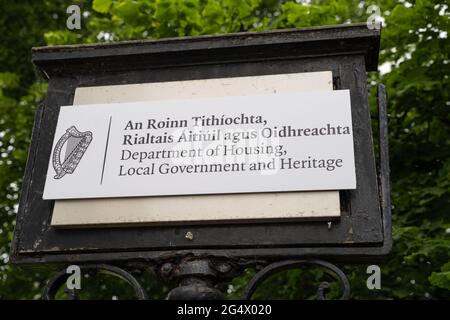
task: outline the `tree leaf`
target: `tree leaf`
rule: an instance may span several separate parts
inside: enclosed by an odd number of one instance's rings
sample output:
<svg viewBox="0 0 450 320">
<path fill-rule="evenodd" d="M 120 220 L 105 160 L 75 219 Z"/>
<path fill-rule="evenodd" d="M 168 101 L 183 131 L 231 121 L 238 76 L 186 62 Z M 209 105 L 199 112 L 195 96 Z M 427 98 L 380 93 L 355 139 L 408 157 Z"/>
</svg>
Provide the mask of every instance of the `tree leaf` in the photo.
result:
<svg viewBox="0 0 450 320">
<path fill-rule="evenodd" d="M 108 13 L 112 5 L 113 0 L 93 0 L 92 8 L 96 11 L 100 13 Z"/>
</svg>

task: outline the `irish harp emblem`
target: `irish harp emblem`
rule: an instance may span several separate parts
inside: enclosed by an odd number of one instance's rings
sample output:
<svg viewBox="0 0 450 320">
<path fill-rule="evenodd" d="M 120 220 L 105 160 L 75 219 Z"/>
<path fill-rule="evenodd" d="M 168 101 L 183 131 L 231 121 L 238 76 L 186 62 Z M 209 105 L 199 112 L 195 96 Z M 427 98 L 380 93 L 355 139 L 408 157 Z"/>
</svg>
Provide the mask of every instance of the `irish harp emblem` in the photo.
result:
<svg viewBox="0 0 450 320">
<path fill-rule="evenodd" d="M 53 152 L 53 156 L 52 160 L 53 166 L 57 174 L 54 177 L 54 179 L 61 179 L 66 174 L 72 174 L 75 170 L 77 166 L 92 140 L 92 132 L 89 131 L 83 132 L 78 131 L 75 126 L 70 126 L 58 141 Z M 65 150 L 63 157 L 63 161 L 61 158 L 61 152 Z M 63 149 L 64 145 L 65 149 Z"/>
</svg>

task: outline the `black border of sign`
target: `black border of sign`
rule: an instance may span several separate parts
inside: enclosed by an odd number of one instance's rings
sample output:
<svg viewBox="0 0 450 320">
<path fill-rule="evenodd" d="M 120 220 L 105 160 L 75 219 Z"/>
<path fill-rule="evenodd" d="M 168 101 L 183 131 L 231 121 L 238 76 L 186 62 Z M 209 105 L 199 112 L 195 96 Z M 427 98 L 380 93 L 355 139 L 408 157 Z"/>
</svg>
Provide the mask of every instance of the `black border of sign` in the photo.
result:
<svg viewBox="0 0 450 320">
<path fill-rule="evenodd" d="M 377 174 L 366 85 L 366 71 L 373 71 L 377 69 L 381 30 L 369 30 L 365 24 L 356 24 L 314 28 L 160 40 L 124 42 L 111 44 L 80 45 L 33 48 L 33 62 L 49 83 L 46 99 L 37 111 L 11 251 L 12 263 L 122 262 L 137 260 L 156 261 L 189 255 L 198 256 L 218 256 L 232 258 L 279 258 L 313 256 L 328 257 L 345 261 L 359 261 L 387 256 L 391 249 L 391 222 L 387 136 L 386 101 L 382 93 L 379 100 L 379 142 L 380 150 Z M 117 228 L 55 229 L 50 224 L 54 201 L 43 201 L 42 194 L 60 105 L 71 105 L 76 87 L 214 78 L 332 70 L 335 89 L 350 89 L 351 95 L 357 181 L 357 190 L 341 192 L 343 211 L 341 219 L 332 223 L 331 229 L 326 221 L 303 221 L 227 224 L 123 227 Z M 185 234 L 189 231 L 195 235 L 193 240 L 186 239 Z"/>
</svg>

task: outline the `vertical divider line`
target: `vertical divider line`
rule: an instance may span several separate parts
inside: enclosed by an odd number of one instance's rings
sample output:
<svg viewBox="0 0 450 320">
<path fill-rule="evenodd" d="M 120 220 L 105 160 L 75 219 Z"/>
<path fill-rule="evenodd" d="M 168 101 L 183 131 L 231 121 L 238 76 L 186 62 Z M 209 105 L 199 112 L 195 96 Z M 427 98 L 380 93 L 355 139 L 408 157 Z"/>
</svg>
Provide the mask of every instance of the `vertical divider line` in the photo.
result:
<svg viewBox="0 0 450 320">
<path fill-rule="evenodd" d="M 108 148 L 110 133 L 112 118 L 112 116 L 110 116 L 109 124 L 108 129 L 107 138 L 105 148 L 103 163 L 101 178 L 100 184 L 102 185 L 103 181 L 105 167 L 106 161 L 107 152 Z"/>
</svg>

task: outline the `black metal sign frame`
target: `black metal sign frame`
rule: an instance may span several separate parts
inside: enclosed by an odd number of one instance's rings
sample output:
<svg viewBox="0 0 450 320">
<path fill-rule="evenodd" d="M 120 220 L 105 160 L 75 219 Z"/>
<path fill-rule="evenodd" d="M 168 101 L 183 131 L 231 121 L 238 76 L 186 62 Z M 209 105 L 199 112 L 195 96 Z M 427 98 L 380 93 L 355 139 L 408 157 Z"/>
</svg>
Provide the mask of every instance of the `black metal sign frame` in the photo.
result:
<svg viewBox="0 0 450 320">
<path fill-rule="evenodd" d="M 33 62 L 49 82 L 46 99 L 37 111 L 12 246 L 11 259 L 13 263 L 113 263 L 154 262 L 160 265 L 167 261 L 192 257 L 202 258 L 207 257 L 237 261 L 256 261 L 260 259 L 290 259 L 304 257 L 316 257 L 350 261 L 370 260 L 387 255 L 391 248 L 391 222 L 387 133 L 386 99 L 382 86 L 378 104 L 379 156 L 375 157 L 368 100 L 366 71 L 377 70 L 380 30 L 369 30 L 365 24 L 316 28 L 151 41 L 140 41 L 106 44 L 33 48 Z M 60 105 L 71 105 L 76 87 L 141 83 L 321 71 L 332 71 L 335 89 L 350 89 L 354 140 L 357 189 L 340 192 L 342 214 L 340 219 L 329 224 L 325 221 L 276 222 L 232 224 L 202 224 L 76 229 L 57 229 L 49 225 L 55 201 L 43 201 L 42 196 Z M 193 240 L 186 237 L 188 233 L 194 234 Z"/>
</svg>

